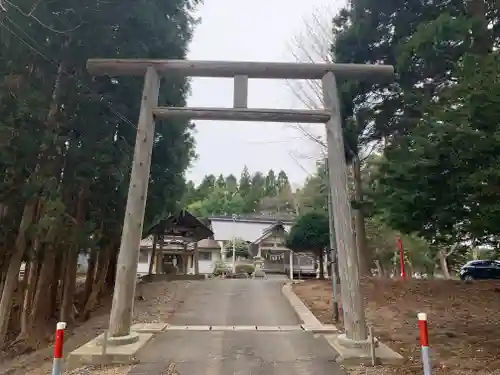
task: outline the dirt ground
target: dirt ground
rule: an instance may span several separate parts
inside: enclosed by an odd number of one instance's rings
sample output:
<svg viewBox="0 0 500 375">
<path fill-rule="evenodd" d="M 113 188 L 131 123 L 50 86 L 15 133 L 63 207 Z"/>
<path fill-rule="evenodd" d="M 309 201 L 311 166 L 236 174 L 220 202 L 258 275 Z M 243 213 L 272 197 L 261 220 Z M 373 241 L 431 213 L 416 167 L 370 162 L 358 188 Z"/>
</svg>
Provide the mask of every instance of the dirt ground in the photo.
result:
<svg viewBox="0 0 500 375">
<path fill-rule="evenodd" d="M 376 337 L 404 356 L 406 361 L 402 367 L 382 366 L 367 368 L 351 368 L 349 374 L 356 375 L 366 374 L 371 375 L 419 375 L 423 374 L 421 361 L 417 313 L 424 312 L 428 314 L 429 335 L 433 375 L 500 375 L 500 283 L 493 281 L 478 281 L 467 283 L 458 281 L 430 280 L 417 280 L 399 281 L 378 279 L 362 282 L 362 288 L 366 306 L 367 321 L 373 326 Z M 295 291 L 322 323 L 333 323 L 331 309 L 331 285 L 329 281 L 312 280 L 293 285 Z"/>
<path fill-rule="evenodd" d="M 190 285 L 188 281 L 159 281 L 141 285 L 143 300 L 136 300 L 134 307 L 134 323 L 141 322 L 147 323 L 154 322 L 167 322 L 169 318 L 183 301 L 186 291 Z M 12 360 L 0 364 L 0 375 L 51 375 L 51 369 L 53 350 L 53 346 L 45 348 L 25 355 L 19 356 Z M 68 353 L 102 333 L 108 326 L 109 321 L 110 301 L 109 301 L 94 312 L 91 318 L 72 329 L 67 330 L 65 337 L 64 352 Z M 67 372 L 66 375 L 117 375 L 126 374 L 130 368 L 126 366 L 108 368 L 92 367 Z"/>
</svg>

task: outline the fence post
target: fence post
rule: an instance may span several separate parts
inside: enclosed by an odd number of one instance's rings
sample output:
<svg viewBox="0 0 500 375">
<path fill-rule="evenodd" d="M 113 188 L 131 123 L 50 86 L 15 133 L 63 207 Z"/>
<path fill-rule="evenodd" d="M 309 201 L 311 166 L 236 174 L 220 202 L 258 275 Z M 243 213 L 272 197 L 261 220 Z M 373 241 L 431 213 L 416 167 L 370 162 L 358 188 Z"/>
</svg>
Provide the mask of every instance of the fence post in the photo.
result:
<svg viewBox="0 0 500 375">
<path fill-rule="evenodd" d="M 422 359 L 423 365 L 424 375 L 431 375 L 431 367 L 429 349 L 428 327 L 427 324 L 427 314 L 423 313 L 419 313 L 418 316 L 420 336 L 421 350 Z"/>
<path fill-rule="evenodd" d="M 66 322 L 58 322 L 56 326 L 56 337 L 54 351 L 53 366 L 52 371 L 52 375 L 61 375 L 61 368 L 63 355 L 64 337 L 64 331 L 66 328 Z"/>
</svg>

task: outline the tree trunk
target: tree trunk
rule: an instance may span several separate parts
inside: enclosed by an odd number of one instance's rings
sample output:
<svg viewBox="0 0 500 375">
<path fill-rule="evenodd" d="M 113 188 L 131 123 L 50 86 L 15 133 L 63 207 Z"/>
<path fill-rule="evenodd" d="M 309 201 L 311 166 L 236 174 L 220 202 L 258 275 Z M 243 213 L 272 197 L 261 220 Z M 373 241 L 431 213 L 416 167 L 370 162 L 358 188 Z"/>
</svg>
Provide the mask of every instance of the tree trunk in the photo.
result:
<svg viewBox="0 0 500 375">
<path fill-rule="evenodd" d="M 59 111 L 59 103 L 63 93 L 62 80 L 65 70 L 65 62 L 62 60 L 58 66 L 57 73 L 54 83 L 52 93 L 49 109 L 45 122 L 46 130 L 53 134 L 42 145 L 35 171 L 38 178 L 42 180 L 47 177 L 52 177 L 58 173 L 54 161 L 58 159 L 55 155 L 58 151 L 56 146 L 52 143 L 57 137 L 57 130 L 58 126 L 57 119 L 57 114 Z M 52 248 L 48 254 L 49 263 L 44 262 L 45 270 L 40 270 L 40 277 L 33 301 L 33 310 L 31 313 L 26 331 L 30 331 L 32 327 L 41 328 L 34 322 L 32 318 L 38 318 L 36 311 L 42 311 L 44 315 L 47 309 L 49 299 L 46 294 L 50 287 L 51 278 L 54 268 L 55 253 Z M 33 200 L 34 204 L 30 222 L 32 221 L 38 196 Z M 69 37 L 63 46 L 68 47 L 69 41 Z M 41 204 L 39 200 L 38 211 L 39 213 Z M 41 322 L 44 328 L 47 322 Z M 4 341 L 0 333 L 0 342 Z M 45 297 L 41 297 L 41 293 L 45 293 Z M 42 308 L 42 300 L 46 306 Z M 44 284 L 40 290 L 41 283 Z"/>
<path fill-rule="evenodd" d="M 385 271 L 381 262 L 379 261 L 381 260 L 376 259 L 375 262 L 375 264 L 377 268 L 377 270 L 379 277 L 385 277 Z"/>
<path fill-rule="evenodd" d="M 68 255 L 69 251 L 68 251 L 64 248 L 58 250 L 58 256 L 61 256 L 61 262 L 59 266 L 60 267 L 59 272 L 60 288 L 59 286 L 57 295 L 58 301 L 62 301 L 63 300 L 63 296 L 65 285 L 65 278 L 66 270 L 68 266 Z"/>
<path fill-rule="evenodd" d="M 10 318 L 11 302 L 15 289 L 18 283 L 21 262 L 27 246 L 26 232 L 33 221 L 38 200 L 38 196 L 32 198 L 25 204 L 20 226 L 16 240 L 16 250 L 11 259 L 0 301 L 0 348 L 6 344 L 6 335 Z M 62 80 L 65 70 L 65 64 L 63 60 L 59 65 L 54 83 L 51 100 L 48 113 L 46 119 L 46 126 L 48 131 L 54 132 L 57 127 L 56 116 L 59 109 L 59 100 L 62 96 Z M 35 168 L 35 173 L 38 177 L 43 179 L 44 176 L 55 176 L 57 171 L 47 167 L 39 161 Z M 39 157 L 42 159 L 47 159 L 46 162 L 50 159 L 48 155 L 44 155 L 44 150 Z M 69 43 L 69 37 L 63 46 L 67 47 Z M 46 294 L 50 284 L 42 291 Z M 45 143 L 42 148 L 49 146 Z M 37 307 L 36 300 L 33 306 Z"/>
<path fill-rule="evenodd" d="M 95 279 L 90 295 L 83 309 L 82 313 L 82 317 L 85 321 L 90 315 L 90 314 L 97 304 L 99 296 L 103 290 L 106 283 L 112 252 L 114 251 L 114 245 L 112 244 L 107 247 L 99 252 L 97 268 Z"/>
<path fill-rule="evenodd" d="M 22 262 L 22 258 L 25 252 L 27 244 L 26 232 L 31 224 L 34 216 L 37 199 L 32 199 L 25 204 L 21 221 L 16 240 L 15 252 L 11 258 L 4 284 L 0 301 L 0 347 L 4 347 L 6 343 L 6 335 L 10 318 L 12 298 L 16 287 L 18 283 L 20 268 Z"/>
<path fill-rule="evenodd" d="M 447 279 L 451 279 L 451 276 L 449 272 L 447 261 L 447 255 L 445 250 L 439 250 L 438 257 L 439 255 L 439 261 L 440 267 L 443 273 L 444 278 Z"/>
<path fill-rule="evenodd" d="M 362 207 L 363 201 L 363 192 L 361 174 L 361 163 L 357 154 L 353 159 L 352 165 L 354 186 L 354 196 L 357 207 L 354 211 L 355 236 L 358 255 L 358 259 L 360 272 L 360 276 L 370 276 L 373 259 L 369 246 L 367 246 L 365 222 L 364 212 Z"/>
<path fill-rule="evenodd" d="M 87 264 L 87 269 L 84 288 L 83 298 L 80 306 L 85 306 L 88 300 L 91 293 L 94 282 L 96 270 L 97 256 L 97 249 L 92 249 L 89 256 Z"/>
<path fill-rule="evenodd" d="M 408 272 L 407 272 L 410 278 L 412 278 L 415 273 L 415 271 L 412 262 L 410 258 L 409 257 L 406 261 L 407 265 Z"/>
<path fill-rule="evenodd" d="M 73 306 L 74 302 L 78 256 L 79 245 L 78 240 L 78 236 L 84 224 L 86 213 L 86 201 L 88 190 L 85 186 L 79 190 L 76 211 L 76 221 L 73 230 L 72 242 L 68 254 L 68 260 L 65 274 L 64 275 L 64 285 L 63 296 L 61 306 L 60 321 L 72 324 L 75 319 Z"/>
<path fill-rule="evenodd" d="M 48 242 L 45 247 L 44 257 L 34 298 L 30 316 L 31 320 L 31 332 L 35 332 L 35 335 L 39 333 L 39 338 L 44 339 L 48 332 L 48 321 L 51 314 L 50 307 L 50 301 L 47 297 L 46 293 L 52 286 L 55 282 L 54 275 L 56 256 L 56 252 L 52 244 Z"/>
<path fill-rule="evenodd" d="M 7 216 L 8 210 L 8 205 L 4 203 L 0 203 L 0 223 L 2 223 L 4 218 Z"/>
<path fill-rule="evenodd" d="M 319 254 L 319 279 L 323 280 L 324 278 L 324 253 L 322 250 Z"/>
<path fill-rule="evenodd" d="M 153 236 L 153 244 L 151 257 L 149 265 L 148 274 L 151 275 L 152 275 L 153 271 L 153 267 L 155 263 L 156 251 L 157 243 L 157 239 L 158 237 L 155 233 Z"/>
<path fill-rule="evenodd" d="M 113 290 L 114 288 L 116 277 L 116 270 L 117 264 L 118 250 L 119 250 L 114 244 L 113 246 L 110 250 L 110 255 L 109 253 L 110 258 L 108 262 L 107 274 L 105 280 L 105 286 L 106 284 L 108 290 Z"/>
<path fill-rule="evenodd" d="M 40 269 L 40 260 L 38 256 L 40 254 L 35 254 L 35 258 L 33 258 L 30 262 L 29 270 L 30 268 L 29 276 L 27 280 L 27 287 L 25 291 L 23 303 L 23 307 L 21 312 L 20 327 L 21 325 L 20 333 L 16 341 L 22 340 L 28 337 L 30 333 L 31 321 L 30 316 L 31 312 L 31 308 L 33 300 L 36 290 L 37 282 Z"/>
<path fill-rule="evenodd" d="M 58 302 L 60 295 L 60 287 L 63 288 L 65 283 L 61 282 L 64 271 L 66 268 L 67 254 L 60 252 L 55 250 L 54 272 L 53 281 L 50 287 L 50 300 L 49 307 L 50 317 L 55 316 L 58 309 Z"/>
<path fill-rule="evenodd" d="M 75 318 L 73 314 L 74 310 L 73 308 L 75 291 L 76 279 L 77 264 L 78 258 L 78 253 L 74 244 L 73 243 L 68 251 L 66 265 L 65 270 L 63 274 L 64 279 L 60 313 L 59 320 L 66 323 L 70 324 L 74 323 Z"/>
<path fill-rule="evenodd" d="M 0 248 L 0 253 L 5 255 L 2 257 L 2 262 L 0 266 L 0 294 L 2 292 L 6 277 L 9 265 L 10 257 L 9 251 L 8 250 L 4 248 Z"/>
</svg>

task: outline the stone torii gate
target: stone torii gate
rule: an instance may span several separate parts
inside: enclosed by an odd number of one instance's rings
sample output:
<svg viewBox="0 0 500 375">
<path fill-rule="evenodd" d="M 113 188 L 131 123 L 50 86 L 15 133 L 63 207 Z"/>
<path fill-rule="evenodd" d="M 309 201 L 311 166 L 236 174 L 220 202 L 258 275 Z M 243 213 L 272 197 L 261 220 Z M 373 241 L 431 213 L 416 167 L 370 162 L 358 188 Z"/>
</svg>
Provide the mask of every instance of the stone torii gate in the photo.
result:
<svg viewBox="0 0 500 375">
<path fill-rule="evenodd" d="M 368 341 L 363 301 L 360 289 L 356 247 L 354 242 L 349 199 L 347 189 L 347 173 L 336 79 L 372 80 L 395 75 L 392 66 L 362 64 L 329 64 L 203 61 L 171 60 L 114 59 L 90 59 L 87 64 L 90 74 L 115 76 L 126 75 L 145 76 L 131 176 L 116 274 L 116 280 L 109 326 L 109 340 L 129 342 L 134 340 L 130 331 L 135 290 L 138 253 L 142 232 L 150 169 L 152 148 L 155 128 L 155 120 L 173 117 L 196 120 L 214 120 L 307 123 L 326 123 L 330 191 L 333 209 L 333 222 L 336 234 L 344 325 L 346 334 L 339 337 L 339 344 L 358 347 Z M 234 79 L 234 108 L 209 108 L 163 107 L 159 105 L 160 76 L 177 75 L 188 77 L 222 77 Z M 291 79 L 322 80 L 324 109 L 319 110 L 265 109 L 247 109 L 248 79 Z"/>
</svg>

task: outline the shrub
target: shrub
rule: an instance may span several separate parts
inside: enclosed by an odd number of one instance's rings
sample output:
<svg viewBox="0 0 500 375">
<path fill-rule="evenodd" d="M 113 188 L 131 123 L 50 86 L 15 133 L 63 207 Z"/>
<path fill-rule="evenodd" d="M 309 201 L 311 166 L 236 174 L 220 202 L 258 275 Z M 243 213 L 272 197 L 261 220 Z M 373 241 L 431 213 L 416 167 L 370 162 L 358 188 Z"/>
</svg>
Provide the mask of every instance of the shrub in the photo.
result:
<svg viewBox="0 0 500 375">
<path fill-rule="evenodd" d="M 213 273 L 214 276 L 219 276 L 223 274 L 224 273 L 228 273 L 230 270 L 227 264 L 221 261 L 219 261 L 215 263 Z"/>
<path fill-rule="evenodd" d="M 249 275 L 253 273 L 255 269 L 254 265 L 248 264 L 240 264 L 235 266 L 235 274 L 244 273 Z"/>
</svg>

